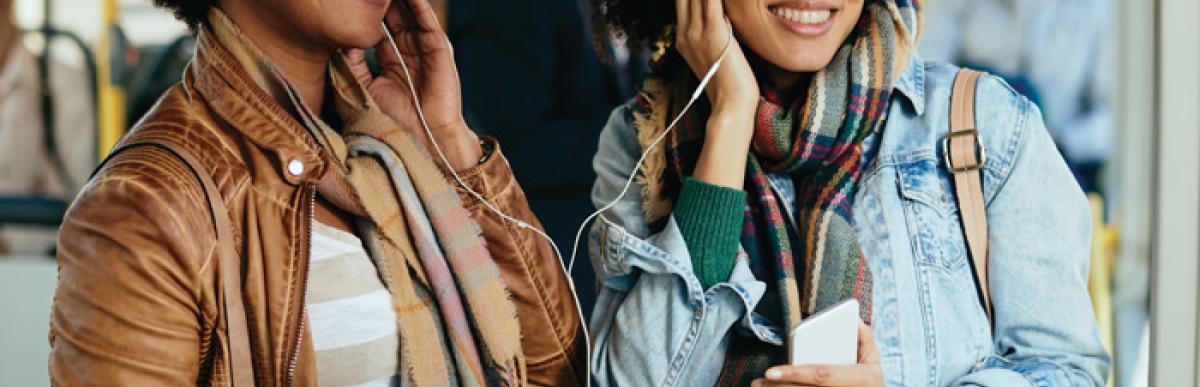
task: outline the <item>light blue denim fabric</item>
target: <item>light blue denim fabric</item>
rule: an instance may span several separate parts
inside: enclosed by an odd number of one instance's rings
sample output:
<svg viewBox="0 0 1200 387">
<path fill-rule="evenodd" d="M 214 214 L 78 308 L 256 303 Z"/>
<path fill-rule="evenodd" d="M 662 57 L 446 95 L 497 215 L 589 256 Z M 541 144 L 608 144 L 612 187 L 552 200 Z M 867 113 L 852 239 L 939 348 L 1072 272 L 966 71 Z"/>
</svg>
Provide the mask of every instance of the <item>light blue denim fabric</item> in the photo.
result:
<svg viewBox="0 0 1200 387">
<path fill-rule="evenodd" d="M 940 139 L 949 131 L 949 95 L 957 67 L 914 59 L 897 83 L 884 131 L 870 141 L 875 151 L 854 200 L 855 229 L 874 276 L 873 326 L 888 386 L 1104 386 L 1110 362 L 1100 340 L 1086 288 L 1091 229 L 1090 212 L 1085 199 L 1048 134 L 1038 109 L 996 77 L 983 77 L 977 91 L 977 124 L 989 157 L 982 173 L 990 227 L 990 281 L 996 321 L 993 335 L 977 297 L 953 197 L 951 177 L 941 163 Z M 651 231 L 644 220 L 640 184 L 593 226 L 588 242 L 600 289 L 590 325 L 593 336 L 592 363 L 596 382 L 602 386 L 711 386 L 718 376 L 732 335 L 743 335 L 783 346 L 784 330 L 750 312 L 765 292 L 766 284 L 754 278 L 745 259 L 739 259 L 729 280 L 705 291 L 693 273 L 687 247 L 672 217 L 662 230 Z M 615 110 L 601 137 L 594 167 L 598 175 L 592 198 L 598 208 L 616 197 L 641 153 L 628 105 Z M 788 212 L 795 206 L 784 200 Z"/>
</svg>

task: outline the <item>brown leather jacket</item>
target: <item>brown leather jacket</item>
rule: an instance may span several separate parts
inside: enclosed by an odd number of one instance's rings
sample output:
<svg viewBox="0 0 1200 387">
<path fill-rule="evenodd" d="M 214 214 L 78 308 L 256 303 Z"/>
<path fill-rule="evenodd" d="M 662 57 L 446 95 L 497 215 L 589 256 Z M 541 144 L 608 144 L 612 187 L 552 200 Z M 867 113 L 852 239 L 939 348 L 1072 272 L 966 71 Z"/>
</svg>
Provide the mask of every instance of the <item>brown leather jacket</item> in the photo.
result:
<svg viewBox="0 0 1200 387">
<path fill-rule="evenodd" d="M 59 245 L 59 282 L 52 315 L 50 373 L 54 385 L 135 385 L 140 386 L 227 385 L 229 373 L 218 327 L 221 293 L 216 277 L 216 240 L 201 185 L 183 162 L 156 147 L 138 147 L 120 154 L 96 174 L 69 212 L 61 230 Z M 200 32 L 195 55 L 181 83 L 169 89 L 151 112 L 138 123 L 125 142 L 149 139 L 168 142 L 194 154 L 214 180 L 234 221 L 234 238 L 245 265 L 243 288 L 257 385 L 315 385 L 315 368 L 310 333 L 302 322 L 314 184 L 327 168 L 318 145 L 308 132 L 257 86 L 231 55 L 211 34 Z M 551 247 L 532 232 L 521 231 L 485 210 L 477 200 L 462 194 L 463 201 L 480 225 L 518 311 L 530 385 L 581 385 L 586 372 L 585 353 L 575 301 Z M 503 156 L 497 151 L 486 163 L 463 173 L 466 182 L 506 212 L 524 219 L 535 219 Z M 305 167 L 299 175 L 290 174 L 287 167 L 296 159 Z"/>
</svg>

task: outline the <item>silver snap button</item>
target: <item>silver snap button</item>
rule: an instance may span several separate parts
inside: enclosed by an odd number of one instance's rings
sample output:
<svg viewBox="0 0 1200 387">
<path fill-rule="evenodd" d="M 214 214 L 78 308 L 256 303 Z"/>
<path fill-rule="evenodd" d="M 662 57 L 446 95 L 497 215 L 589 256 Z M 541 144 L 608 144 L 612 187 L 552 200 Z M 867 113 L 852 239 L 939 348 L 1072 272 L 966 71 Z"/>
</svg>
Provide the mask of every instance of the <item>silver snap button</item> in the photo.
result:
<svg viewBox="0 0 1200 387">
<path fill-rule="evenodd" d="M 302 162 L 298 160 L 291 160 L 288 164 L 288 172 L 294 176 L 298 176 L 304 172 L 304 166 Z"/>
</svg>

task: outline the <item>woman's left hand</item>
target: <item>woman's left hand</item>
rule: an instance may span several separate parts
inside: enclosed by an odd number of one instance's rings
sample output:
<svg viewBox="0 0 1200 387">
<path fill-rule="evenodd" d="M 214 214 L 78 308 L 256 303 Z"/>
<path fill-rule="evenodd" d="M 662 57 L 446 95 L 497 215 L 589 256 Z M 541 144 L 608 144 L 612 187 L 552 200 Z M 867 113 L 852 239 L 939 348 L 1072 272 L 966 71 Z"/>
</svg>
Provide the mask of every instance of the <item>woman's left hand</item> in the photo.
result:
<svg viewBox="0 0 1200 387">
<path fill-rule="evenodd" d="M 385 18 L 399 51 L 408 67 L 420 103 L 431 132 L 444 151 L 454 169 L 459 170 L 474 166 L 483 154 L 478 137 L 467 127 L 462 113 L 461 88 L 450 42 L 443 30 L 432 7 L 427 0 L 394 0 Z M 385 35 L 375 48 L 375 54 L 382 73 L 374 76 L 368 68 L 363 50 L 347 50 L 346 56 L 355 77 L 367 90 L 381 109 L 405 129 L 415 131 L 418 138 L 427 141 L 402 65 L 388 39 Z"/>
<path fill-rule="evenodd" d="M 872 328 L 860 322 L 858 332 L 858 364 L 852 365 L 823 365 L 777 366 L 770 369 L 766 372 L 766 378 L 755 380 L 753 386 L 759 387 L 774 386 L 871 387 L 880 387 L 884 385 L 879 352 L 874 340 Z"/>
</svg>

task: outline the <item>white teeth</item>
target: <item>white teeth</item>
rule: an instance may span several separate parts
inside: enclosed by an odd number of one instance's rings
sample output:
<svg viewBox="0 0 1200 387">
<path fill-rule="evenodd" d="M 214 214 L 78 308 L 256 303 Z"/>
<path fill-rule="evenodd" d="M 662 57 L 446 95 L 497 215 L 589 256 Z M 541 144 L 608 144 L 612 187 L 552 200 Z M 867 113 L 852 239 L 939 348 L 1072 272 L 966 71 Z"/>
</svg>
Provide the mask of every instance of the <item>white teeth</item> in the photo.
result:
<svg viewBox="0 0 1200 387">
<path fill-rule="evenodd" d="M 798 22 L 804 24 L 819 24 L 828 20 L 831 14 L 830 10 L 800 10 L 781 6 L 774 8 L 772 12 L 779 17 L 786 20 Z"/>
</svg>

